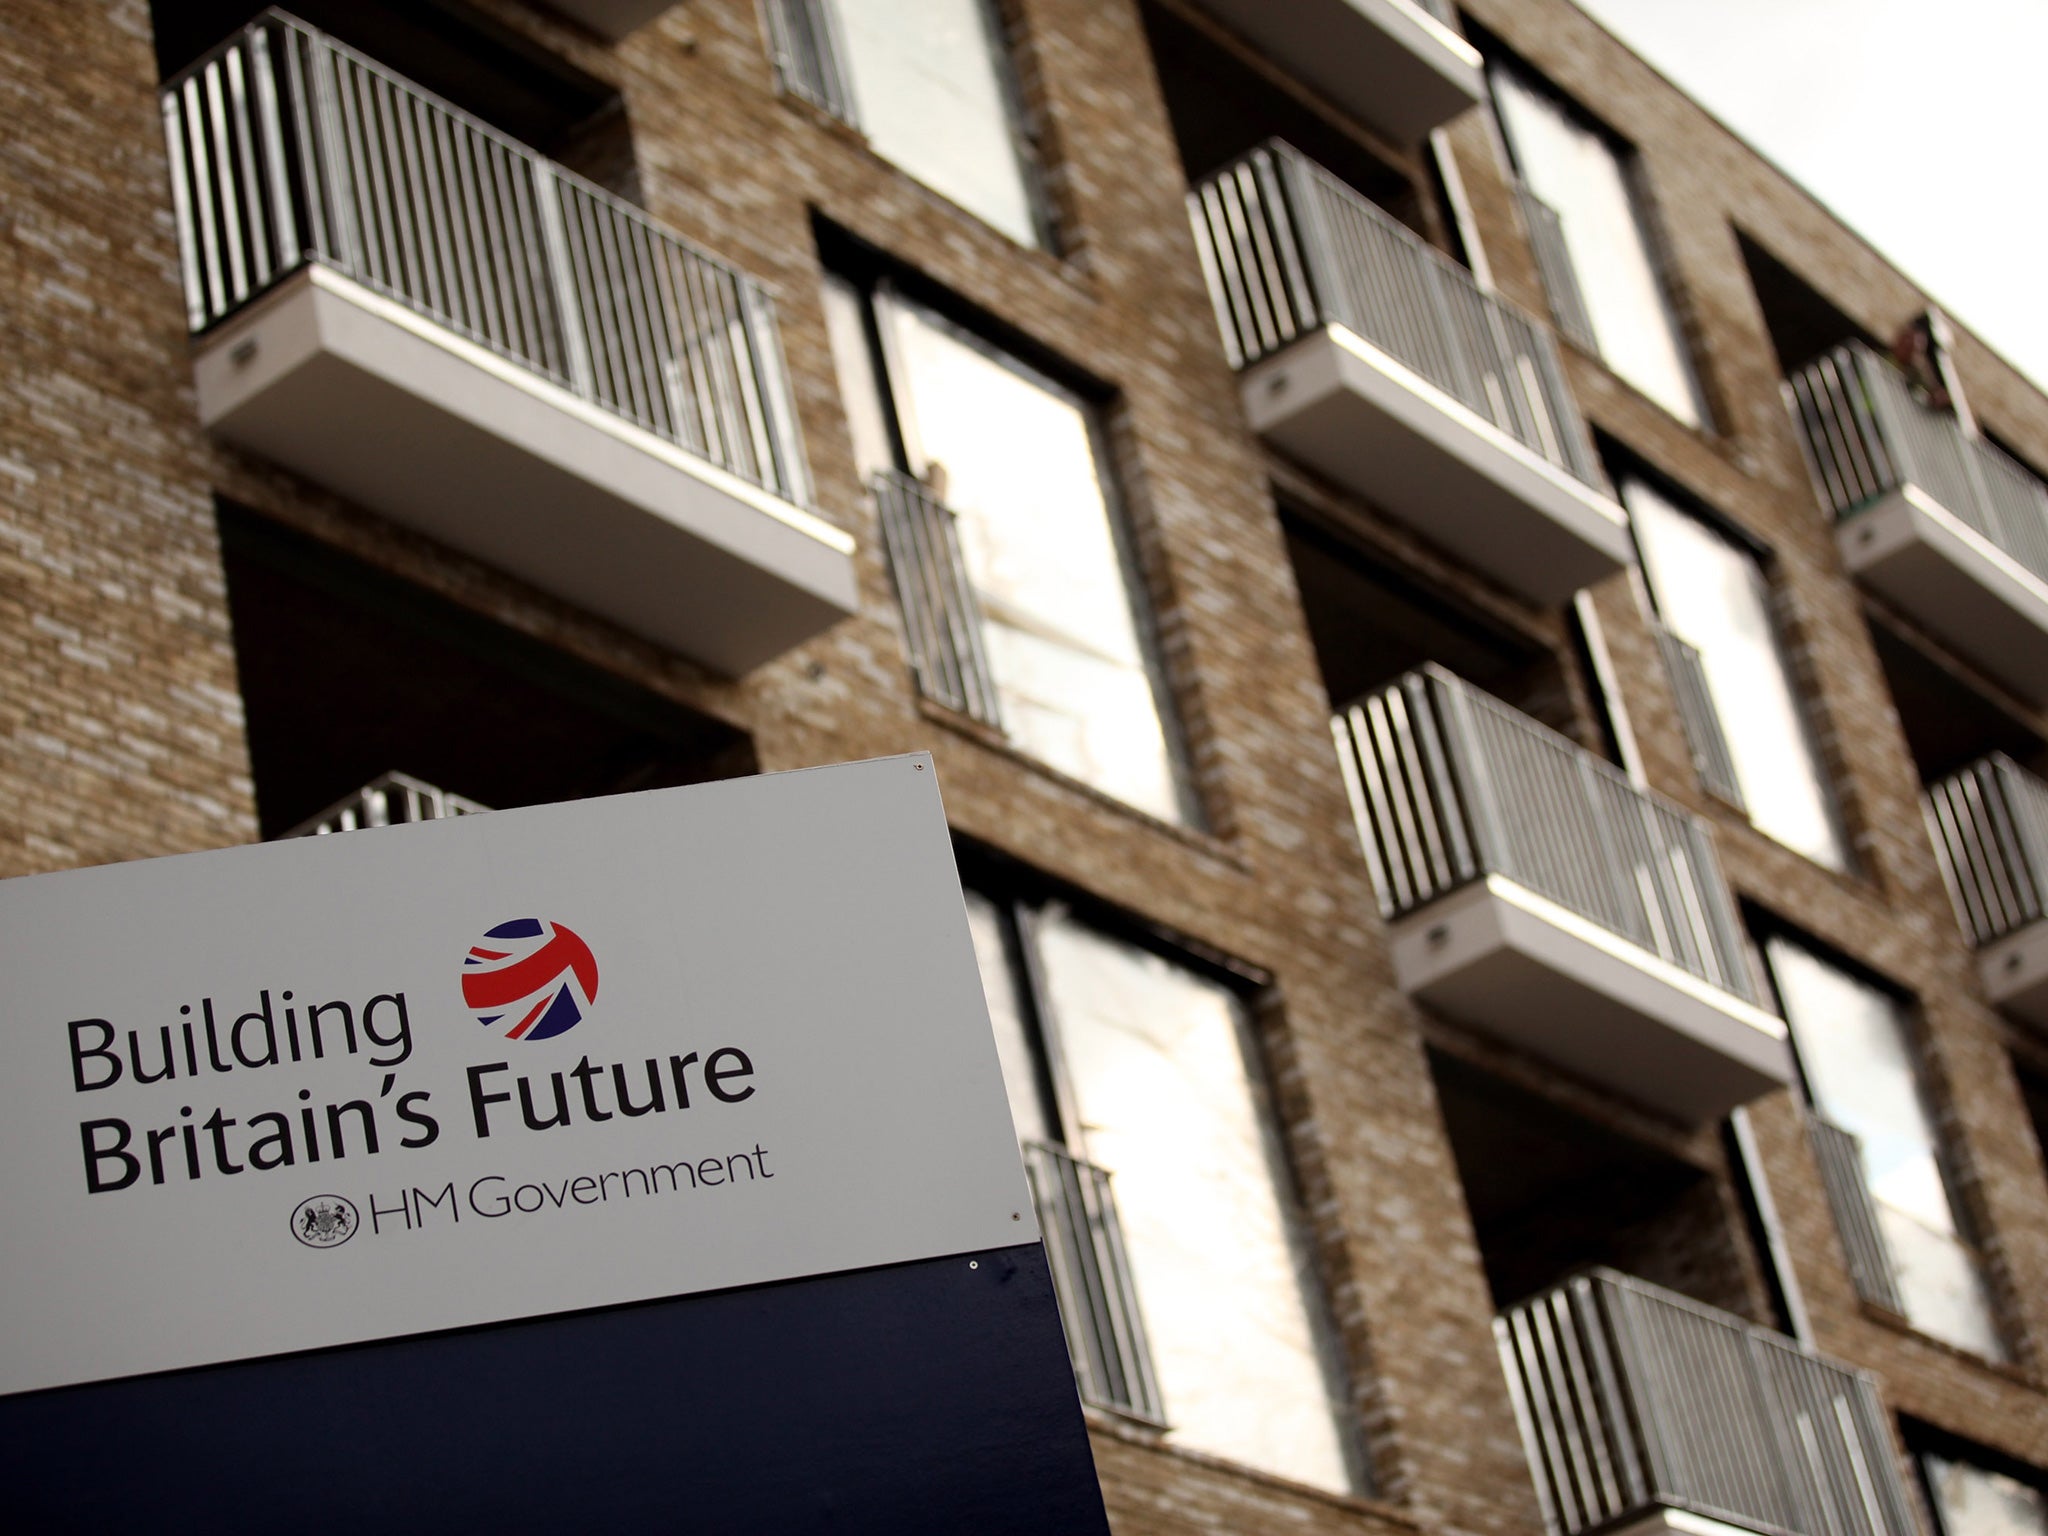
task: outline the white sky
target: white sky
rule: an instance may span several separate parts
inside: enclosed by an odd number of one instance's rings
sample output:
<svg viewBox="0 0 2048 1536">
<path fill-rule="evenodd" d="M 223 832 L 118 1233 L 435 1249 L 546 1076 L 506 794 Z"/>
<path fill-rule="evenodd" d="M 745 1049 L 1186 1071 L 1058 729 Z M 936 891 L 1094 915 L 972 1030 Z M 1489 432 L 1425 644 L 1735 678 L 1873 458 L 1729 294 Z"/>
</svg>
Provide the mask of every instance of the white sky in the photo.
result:
<svg viewBox="0 0 2048 1536">
<path fill-rule="evenodd" d="M 1812 192 L 1957 318 L 2041 384 L 2048 383 L 2048 70 L 2048 0 L 1577 0 L 1580 5 Z"/>
</svg>

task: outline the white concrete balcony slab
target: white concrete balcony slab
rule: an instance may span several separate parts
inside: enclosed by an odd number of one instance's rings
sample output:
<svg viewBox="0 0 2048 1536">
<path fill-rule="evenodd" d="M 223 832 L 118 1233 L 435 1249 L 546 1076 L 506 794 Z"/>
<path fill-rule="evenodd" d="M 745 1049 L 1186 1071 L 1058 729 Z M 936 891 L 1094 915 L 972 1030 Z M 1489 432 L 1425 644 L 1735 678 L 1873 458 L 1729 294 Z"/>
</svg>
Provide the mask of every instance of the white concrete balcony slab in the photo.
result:
<svg viewBox="0 0 2048 1536">
<path fill-rule="evenodd" d="M 1336 179 L 1286 146 L 1275 143 L 1216 174 L 1190 194 L 1190 208 L 1229 358 L 1239 369 L 1249 423 L 1270 445 L 1403 522 L 1459 560 L 1536 603 L 1551 606 L 1634 560 L 1626 515 L 1608 486 L 1562 374 L 1551 333 L 1518 310 L 1478 288 L 1470 276 Z"/>
<path fill-rule="evenodd" d="M 1748 963 L 1733 902 L 1701 820 L 1637 789 L 1607 763 L 1438 668 L 1411 674 L 1348 709 L 1335 728 L 1361 840 L 1380 895 L 1399 986 L 1447 1017 L 1685 1124 L 1706 1124 L 1792 1081 L 1787 1027 L 1764 1003 Z"/>
<path fill-rule="evenodd" d="M 202 422 L 214 432 L 366 507 L 728 675 L 746 672 L 820 633 L 856 608 L 851 537 L 807 508 L 808 483 L 769 301 L 752 282 L 644 216 L 291 19 L 271 12 L 165 88 L 164 105 Z"/>
<path fill-rule="evenodd" d="M 1403 143 L 1412 145 L 1485 97 L 1482 56 L 1452 27 L 1447 6 L 1428 0 L 1198 0 L 1203 7 L 1286 70 L 1346 110 Z"/>
<path fill-rule="evenodd" d="M 1852 575 L 1974 665 L 2022 698 L 2048 703 L 2048 584 L 1912 483 L 1892 489 L 1838 524 L 1836 536 L 1845 566 Z"/>
<path fill-rule="evenodd" d="M 1838 523 L 1837 538 L 1845 565 L 1860 582 L 1981 671 L 2029 702 L 2048 703 L 2048 485 L 1992 444 L 1965 434 L 1956 418 L 1916 398 L 1901 373 L 1866 348 L 1851 343 L 1808 365 L 1787 383 L 1787 397 L 1801 431 L 1819 497 Z"/>
</svg>

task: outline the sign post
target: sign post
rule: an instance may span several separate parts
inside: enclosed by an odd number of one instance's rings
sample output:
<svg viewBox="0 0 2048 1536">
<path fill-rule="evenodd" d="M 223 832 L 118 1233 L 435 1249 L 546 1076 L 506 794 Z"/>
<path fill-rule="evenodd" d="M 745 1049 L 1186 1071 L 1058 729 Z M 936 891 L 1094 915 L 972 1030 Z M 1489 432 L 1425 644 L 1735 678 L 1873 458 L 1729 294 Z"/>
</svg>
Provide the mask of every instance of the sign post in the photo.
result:
<svg viewBox="0 0 2048 1536">
<path fill-rule="evenodd" d="M 0 1395 L 0 1516 L 94 1529 L 379 1528 L 1098 1531 L 1107 1529 L 1000 1076 L 931 765 L 918 756 L 0 882 Z"/>
</svg>

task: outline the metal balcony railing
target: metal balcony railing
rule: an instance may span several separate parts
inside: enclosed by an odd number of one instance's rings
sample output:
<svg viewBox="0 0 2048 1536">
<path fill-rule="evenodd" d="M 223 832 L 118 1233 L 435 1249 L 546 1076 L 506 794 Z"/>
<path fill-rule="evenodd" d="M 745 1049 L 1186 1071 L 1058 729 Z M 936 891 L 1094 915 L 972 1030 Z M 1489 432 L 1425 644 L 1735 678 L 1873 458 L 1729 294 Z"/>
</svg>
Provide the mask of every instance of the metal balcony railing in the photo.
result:
<svg viewBox="0 0 2048 1536">
<path fill-rule="evenodd" d="M 1531 240 L 1532 250 L 1558 332 L 1588 352 L 1598 355 L 1598 342 L 1557 210 L 1517 179 L 1515 190 Z"/>
<path fill-rule="evenodd" d="M 1678 1509 L 1777 1536 L 1919 1536 L 1874 1386 L 1867 1375 L 1802 1349 L 1792 1341 L 1684 1297 L 1610 1271 L 1597 1269 L 1510 1308 L 1494 1326 L 1549 1530 L 1556 1536 L 1573 1536 L 1655 1507 Z"/>
<path fill-rule="evenodd" d="M 1928 791 L 1926 806 L 1933 841 L 1963 929 L 1974 945 L 1985 945 L 2041 920 L 2048 913 L 2042 877 L 2048 870 L 2048 787 L 2003 754 L 1993 754 L 1940 781 Z"/>
<path fill-rule="evenodd" d="M 1625 775 L 1580 747 L 1434 665 L 1410 674 L 1341 713 L 1334 727 L 1361 839 L 1387 917 L 1403 916 L 1486 874 L 1499 874 L 1750 1004 L 1763 1006 L 1746 958 L 1732 899 L 1702 820 L 1631 785 Z"/>
<path fill-rule="evenodd" d="M 998 693 L 986 651 L 981 605 L 969 577 L 960 545 L 956 514 L 935 498 L 921 481 L 893 470 L 876 475 L 872 485 L 894 582 L 905 621 L 905 637 L 918 687 L 925 696 L 992 727 L 1001 729 Z"/>
<path fill-rule="evenodd" d="M 1809 1136 L 1822 1177 L 1825 1193 L 1844 1249 L 1850 1274 L 1859 1296 L 1902 1316 L 1906 1307 L 1896 1284 L 1896 1267 L 1870 1191 L 1859 1140 L 1854 1134 L 1809 1112 Z"/>
<path fill-rule="evenodd" d="M 1550 463 L 1596 489 L 1606 488 L 1586 427 L 1566 387 L 1550 332 L 1510 304 L 1480 289 L 1471 276 L 1343 182 L 1284 143 L 1274 141 L 1213 174 L 1189 194 L 1189 209 L 1215 309 L 1232 366 L 1246 367 L 1325 325 L 1342 325 Z"/>
<path fill-rule="evenodd" d="M 1052 1145 L 1025 1143 L 1025 1162 L 1077 1381 L 1084 1400 L 1099 1407 L 1164 1428 L 1166 1420 L 1108 1174 Z"/>
<path fill-rule="evenodd" d="M 1714 703 L 1699 651 L 1655 620 L 1650 622 L 1671 682 L 1696 773 L 1703 788 L 1736 809 L 1747 809 L 1721 720 Z"/>
<path fill-rule="evenodd" d="M 770 298 L 748 277 L 691 245 L 643 213 L 290 16 L 271 10 L 170 81 L 161 94 L 190 328 L 197 334 L 232 314 L 309 261 L 319 263 L 733 474 L 797 503 L 808 501 L 809 488 Z"/>
<path fill-rule="evenodd" d="M 1847 518 L 1878 497 L 1905 484 L 1915 485 L 1959 520 L 2040 579 L 2048 581 L 2048 485 L 1990 443 L 1966 435 L 1954 417 L 1917 400 L 1902 373 L 1863 345 L 1849 342 L 1800 370 L 1786 385 L 1787 400 L 1801 430 L 1817 492 L 1831 516 Z"/>
<path fill-rule="evenodd" d="M 394 772 L 385 774 L 282 835 L 289 837 L 320 835 L 487 812 L 490 808 L 401 773 Z"/>
</svg>

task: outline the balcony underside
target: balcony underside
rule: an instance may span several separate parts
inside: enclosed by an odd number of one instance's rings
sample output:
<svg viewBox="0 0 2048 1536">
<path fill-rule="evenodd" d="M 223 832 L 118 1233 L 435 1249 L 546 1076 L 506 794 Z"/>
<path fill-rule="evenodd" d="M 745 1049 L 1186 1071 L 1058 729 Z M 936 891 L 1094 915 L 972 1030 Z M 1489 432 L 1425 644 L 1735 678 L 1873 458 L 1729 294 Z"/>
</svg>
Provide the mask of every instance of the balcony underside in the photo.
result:
<svg viewBox="0 0 2048 1536">
<path fill-rule="evenodd" d="M 1485 90 L 1481 57 L 1471 45 L 1407 0 L 1199 0 L 1204 7 L 1286 69 L 1350 112 L 1410 145 L 1482 99 Z"/>
<path fill-rule="evenodd" d="M 668 10 L 676 0 L 547 0 L 550 8 L 578 22 L 606 39 L 616 42 Z"/>
<path fill-rule="evenodd" d="M 1241 388 L 1250 424 L 1268 442 L 1413 527 L 1423 537 L 1540 605 L 1555 604 L 1634 560 L 1625 513 L 1613 499 L 1554 466 L 1385 353 L 1342 326 L 1326 326 L 1245 372 Z"/>
<path fill-rule="evenodd" d="M 1499 876 L 1488 876 L 1398 921 L 1392 931 L 1394 963 L 1402 989 L 1477 1031 L 1690 1124 L 1705 1124 L 1791 1081 L 1792 1065 L 1783 1022 Z"/>
<path fill-rule="evenodd" d="M 2037 921 L 1986 946 L 1978 956 L 1980 974 L 1989 999 L 2006 1014 L 2048 1036 L 2048 921 Z"/>
<path fill-rule="evenodd" d="M 851 538 L 821 519 L 597 408 L 326 268 L 311 266 L 198 340 L 194 360 L 201 420 L 219 434 L 359 503 L 723 673 L 737 676 L 814 636 L 856 608 Z"/>
<path fill-rule="evenodd" d="M 2048 586 L 1911 484 L 1893 491 L 1839 523 L 1836 536 L 1846 565 L 1854 576 L 1990 676 L 2028 701 L 2048 702 Z"/>
</svg>

